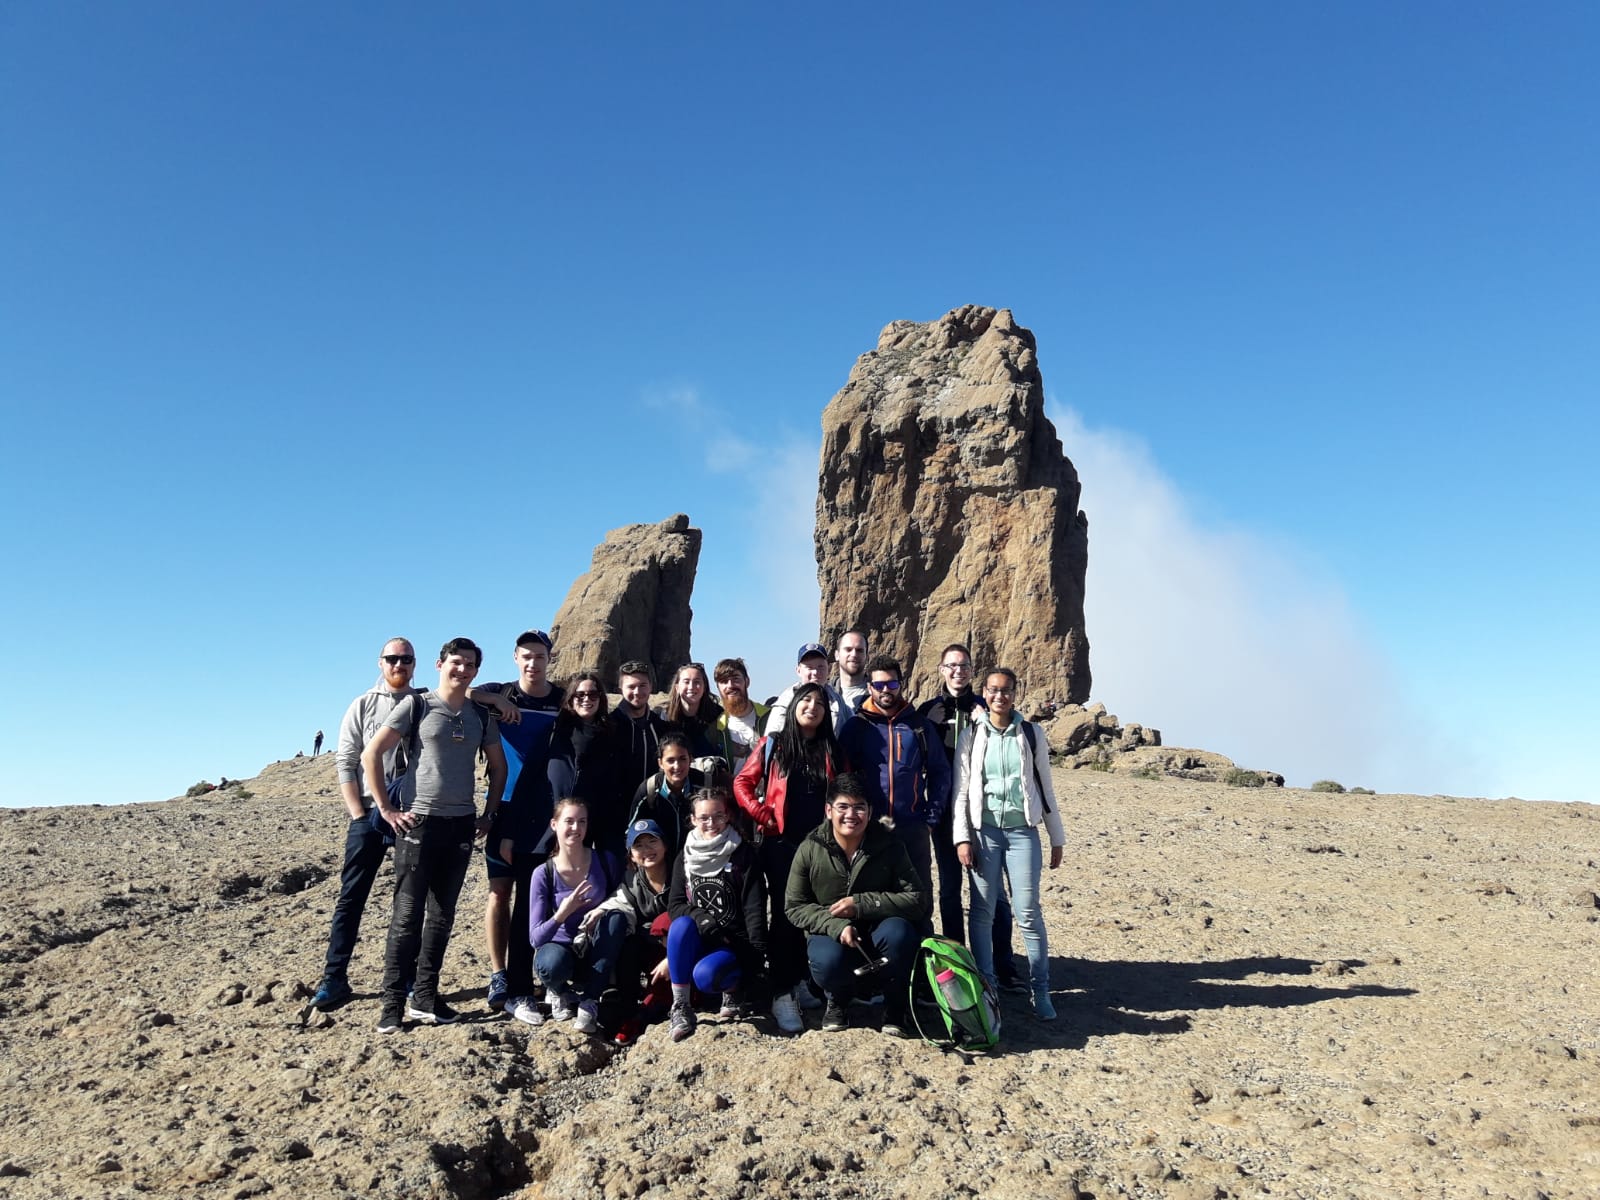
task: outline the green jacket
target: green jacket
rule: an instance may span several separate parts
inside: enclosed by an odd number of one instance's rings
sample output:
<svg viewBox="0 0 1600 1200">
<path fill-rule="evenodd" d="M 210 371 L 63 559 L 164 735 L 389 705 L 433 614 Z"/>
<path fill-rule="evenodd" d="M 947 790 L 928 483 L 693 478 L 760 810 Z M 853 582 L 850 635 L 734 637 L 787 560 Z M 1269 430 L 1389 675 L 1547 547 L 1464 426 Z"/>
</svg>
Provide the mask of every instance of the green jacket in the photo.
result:
<svg viewBox="0 0 1600 1200">
<path fill-rule="evenodd" d="M 900 917 L 916 923 L 924 917 L 926 899 L 922 884 L 905 848 L 890 831 L 875 821 L 870 823 L 854 861 L 850 863 L 834 837 L 831 827 L 826 821 L 805 836 L 793 859 L 785 894 L 785 912 L 791 924 L 802 931 L 836 938 L 851 923 L 866 929 L 887 918 Z M 833 903 L 846 896 L 854 897 L 859 912 L 855 919 L 834 916 L 828 911 Z"/>
</svg>

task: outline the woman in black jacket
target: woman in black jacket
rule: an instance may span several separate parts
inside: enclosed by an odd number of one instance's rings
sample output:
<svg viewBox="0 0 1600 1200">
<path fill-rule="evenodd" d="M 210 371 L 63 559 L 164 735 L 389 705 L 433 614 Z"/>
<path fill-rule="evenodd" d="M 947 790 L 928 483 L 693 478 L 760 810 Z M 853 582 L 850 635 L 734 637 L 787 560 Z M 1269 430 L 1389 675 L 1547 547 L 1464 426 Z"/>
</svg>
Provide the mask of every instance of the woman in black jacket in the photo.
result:
<svg viewBox="0 0 1600 1200">
<path fill-rule="evenodd" d="M 587 670 L 578 672 L 565 684 L 565 696 L 551 734 L 547 771 L 553 799 L 572 797 L 586 801 L 590 815 L 590 844 L 622 857 L 626 813 L 618 803 L 615 729 L 607 717 L 608 704 L 605 689 L 597 673 Z"/>
</svg>

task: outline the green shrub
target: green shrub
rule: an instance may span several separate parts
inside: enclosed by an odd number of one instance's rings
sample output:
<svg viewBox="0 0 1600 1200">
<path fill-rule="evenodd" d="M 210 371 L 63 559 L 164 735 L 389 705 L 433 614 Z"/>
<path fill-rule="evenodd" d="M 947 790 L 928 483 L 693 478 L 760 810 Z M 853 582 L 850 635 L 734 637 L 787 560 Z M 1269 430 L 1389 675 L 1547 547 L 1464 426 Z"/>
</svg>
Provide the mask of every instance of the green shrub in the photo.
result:
<svg viewBox="0 0 1600 1200">
<path fill-rule="evenodd" d="M 1265 784 L 1265 778 L 1258 772 L 1235 767 L 1229 770 L 1223 777 L 1223 781 L 1227 786 L 1240 787 L 1262 788 Z"/>
<path fill-rule="evenodd" d="M 214 785 L 203 780 L 187 788 L 185 796 L 191 798 L 206 794 L 216 790 Z"/>
<path fill-rule="evenodd" d="M 1153 764 L 1148 764 L 1135 770 L 1131 773 L 1133 777 L 1142 779 L 1153 780 L 1164 778 L 1164 772 L 1157 766 Z"/>
<path fill-rule="evenodd" d="M 1369 795 L 1374 795 L 1375 793 L 1372 789 L 1361 787 L 1354 787 L 1349 789 L 1350 794 Z"/>
<path fill-rule="evenodd" d="M 1111 769 L 1111 763 L 1109 759 L 1101 758 L 1093 761 L 1088 764 L 1090 770 L 1102 772 L 1109 772 Z"/>
<path fill-rule="evenodd" d="M 1310 789 L 1314 792 L 1337 793 L 1344 793 L 1346 790 L 1343 785 L 1333 780 L 1317 780 L 1312 784 Z"/>
</svg>

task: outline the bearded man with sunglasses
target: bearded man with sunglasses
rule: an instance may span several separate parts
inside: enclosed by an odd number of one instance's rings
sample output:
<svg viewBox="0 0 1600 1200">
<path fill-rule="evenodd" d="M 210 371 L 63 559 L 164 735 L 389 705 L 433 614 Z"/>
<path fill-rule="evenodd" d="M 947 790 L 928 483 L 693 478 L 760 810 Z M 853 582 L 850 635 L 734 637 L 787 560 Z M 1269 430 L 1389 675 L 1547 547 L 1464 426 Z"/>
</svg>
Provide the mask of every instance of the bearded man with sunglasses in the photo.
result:
<svg viewBox="0 0 1600 1200">
<path fill-rule="evenodd" d="M 924 907 L 923 934 L 932 933 L 933 894 L 932 871 L 932 828 L 937 825 L 950 797 L 950 766 L 939 741 L 940 735 L 910 704 L 902 686 L 902 671 L 897 659 L 879 654 L 866 665 L 870 695 L 838 735 L 852 769 L 860 776 L 872 803 L 872 816 L 885 822 L 905 848 L 921 882 Z"/>
<path fill-rule="evenodd" d="M 335 758 L 341 795 L 349 817 L 339 895 L 334 908 L 323 976 L 311 1004 L 322 1011 L 338 1008 L 353 997 L 347 974 L 367 899 L 393 837 L 388 825 L 374 818 L 373 781 L 365 780 L 360 759 L 367 743 L 376 736 L 398 701 L 411 694 L 416 655 L 412 643 L 401 637 L 385 642 L 379 657 L 380 677 L 375 685 L 350 703 L 341 723 Z M 397 745 L 383 756 L 384 778 L 375 784 L 398 794 L 409 784 L 403 747 Z"/>
</svg>

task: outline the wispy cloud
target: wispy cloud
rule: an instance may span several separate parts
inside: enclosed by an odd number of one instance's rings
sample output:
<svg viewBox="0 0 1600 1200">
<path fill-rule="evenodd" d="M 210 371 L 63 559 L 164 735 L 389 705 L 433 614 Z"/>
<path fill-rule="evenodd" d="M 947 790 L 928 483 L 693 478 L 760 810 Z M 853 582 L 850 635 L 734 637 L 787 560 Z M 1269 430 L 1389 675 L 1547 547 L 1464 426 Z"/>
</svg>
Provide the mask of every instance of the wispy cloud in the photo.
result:
<svg viewBox="0 0 1600 1200">
<path fill-rule="evenodd" d="M 1090 430 L 1076 412 L 1052 401 L 1046 408 L 1083 482 L 1083 506 L 1091 519 L 1086 611 L 1096 696 L 1123 719 L 1161 728 L 1166 743 L 1215 750 L 1249 766 L 1280 771 L 1299 787 L 1323 777 L 1386 791 L 1485 793 L 1493 782 L 1476 753 L 1450 742 L 1405 698 L 1392 668 L 1360 623 L 1338 581 L 1320 574 L 1296 553 L 1245 530 L 1209 527 L 1135 436 L 1113 430 Z"/>
</svg>

